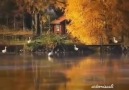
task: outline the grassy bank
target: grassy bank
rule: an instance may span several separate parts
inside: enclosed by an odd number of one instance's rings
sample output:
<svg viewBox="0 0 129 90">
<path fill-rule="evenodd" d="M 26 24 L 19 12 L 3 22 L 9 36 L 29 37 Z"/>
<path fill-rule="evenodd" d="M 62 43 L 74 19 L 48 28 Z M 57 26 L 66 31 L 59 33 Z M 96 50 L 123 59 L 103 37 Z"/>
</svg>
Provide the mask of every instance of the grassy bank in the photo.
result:
<svg viewBox="0 0 129 90">
<path fill-rule="evenodd" d="M 16 47 L 20 45 L 21 46 L 23 46 L 23 50 L 31 52 L 40 51 L 44 52 L 45 51 L 49 51 L 53 49 L 57 46 L 59 46 L 58 48 L 64 49 L 65 47 L 65 51 L 75 51 L 74 49 L 74 45 L 77 45 L 77 47 L 88 50 L 86 47 L 87 46 L 80 46 L 80 43 L 73 39 L 72 39 L 67 35 L 59 35 L 52 33 L 46 33 L 44 32 L 41 36 L 37 36 L 35 37 L 31 31 L 23 30 L 25 31 L 21 30 L 10 30 L 6 29 L 4 30 L 0 30 L 0 42 L 1 40 L 0 45 L 2 46 L 1 50 L 5 47 L 3 46 L 11 47 L 7 49 L 10 49 L 13 45 L 13 49 L 16 45 Z M 31 38 L 31 42 L 29 43 L 26 42 L 28 41 L 29 37 Z M 19 51 L 18 49 L 17 52 Z M 21 51 L 21 48 L 20 49 Z"/>
<path fill-rule="evenodd" d="M 27 45 L 26 49 L 28 50 L 32 50 L 30 51 L 38 49 L 40 47 L 45 47 L 43 48 L 50 50 L 48 49 L 53 49 L 55 46 L 60 45 L 72 45 L 75 43 L 69 38 L 67 37 L 69 36 L 63 35 L 57 35 L 50 33 L 52 34 L 43 34 L 43 35 L 32 39 L 31 43 L 25 45 Z"/>
</svg>

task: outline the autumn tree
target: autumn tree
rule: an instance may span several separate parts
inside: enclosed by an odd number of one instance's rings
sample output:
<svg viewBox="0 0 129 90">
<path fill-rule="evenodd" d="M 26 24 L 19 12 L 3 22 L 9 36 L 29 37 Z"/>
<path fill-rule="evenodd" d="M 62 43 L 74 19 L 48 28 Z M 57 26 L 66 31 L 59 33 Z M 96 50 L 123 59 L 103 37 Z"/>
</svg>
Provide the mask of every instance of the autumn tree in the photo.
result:
<svg viewBox="0 0 129 90">
<path fill-rule="evenodd" d="M 68 31 L 70 34 L 71 35 L 79 40 L 83 43 L 88 44 L 100 44 L 100 41 L 104 43 L 105 44 L 109 43 L 109 39 L 113 36 L 119 37 L 119 36 L 123 35 L 124 32 L 129 32 L 129 25 L 128 27 L 129 22 L 128 15 L 129 13 L 127 9 L 129 2 L 129 1 L 125 0 L 67 0 L 67 3 L 66 16 L 71 22 L 68 27 Z M 127 4 L 126 6 L 124 5 Z M 99 40 L 102 39 L 104 40 Z"/>
<path fill-rule="evenodd" d="M 42 29 L 44 28 L 45 24 L 45 23 L 49 23 L 50 24 L 50 22 L 53 18 L 54 20 L 56 16 L 54 9 L 58 10 L 55 8 L 59 7 L 57 8 L 62 8 L 63 6 L 63 4 L 65 0 L 17 0 L 17 5 L 18 3 L 19 8 L 22 8 L 23 12 L 26 13 L 30 14 L 32 17 L 32 28 L 36 36 L 37 35 L 41 35 L 42 33 Z M 49 30 L 50 28 L 50 27 L 49 25 Z"/>
<path fill-rule="evenodd" d="M 11 14 L 17 7 L 15 0 L 0 0 L 0 8 L 1 6 L 0 10 L 1 14 L 6 15 L 7 14 Z"/>
<path fill-rule="evenodd" d="M 8 20 L 11 15 L 12 17 L 12 15 L 17 8 L 16 1 L 14 0 L 0 0 L 0 24 L 4 26 L 7 26 L 8 24 Z"/>
</svg>

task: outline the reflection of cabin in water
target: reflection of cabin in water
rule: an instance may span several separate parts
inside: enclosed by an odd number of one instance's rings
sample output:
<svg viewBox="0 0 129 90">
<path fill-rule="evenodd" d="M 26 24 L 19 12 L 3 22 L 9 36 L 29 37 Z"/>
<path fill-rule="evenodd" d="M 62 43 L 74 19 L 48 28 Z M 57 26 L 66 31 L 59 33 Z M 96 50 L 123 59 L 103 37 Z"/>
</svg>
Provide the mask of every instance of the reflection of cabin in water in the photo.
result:
<svg viewBox="0 0 129 90">
<path fill-rule="evenodd" d="M 66 19 L 64 15 L 55 20 L 51 22 L 51 25 L 53 33 L 63 35 L 61 34 L 66 34 Z"/>
</svg>

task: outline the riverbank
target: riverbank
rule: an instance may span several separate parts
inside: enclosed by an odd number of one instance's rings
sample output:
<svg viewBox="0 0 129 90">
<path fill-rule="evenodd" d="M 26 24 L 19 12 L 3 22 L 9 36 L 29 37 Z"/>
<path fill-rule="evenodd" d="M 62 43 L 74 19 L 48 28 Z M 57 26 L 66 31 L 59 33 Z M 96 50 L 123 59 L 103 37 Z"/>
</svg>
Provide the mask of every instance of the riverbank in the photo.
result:
<svg viewBox="0 0 129 90">
<path fill-rule="evenodd" d="M 79 45 L 71 44 L 68 45 L 64 44 L 59 44 L 54 47 L 55 48 L 50 48 L 47 46 L 42 45 L 38 45 L 38 47 L 36 44 L 36 48 L 31 49 L 33 50 L 27 49 L 31 47 L 27 46 L 27 45 L 31 45 L 29 44 L 26 45 L 0 45 L 0 48 L 1 54 L 37 54 L 48 55 L 49 52 L 53 52 L 53 56 L 56 57 L 72 56 L 80 56 L 89 55 L 97 53 L 108 55 L 122 55 L 122 53 L 125 54 L 129 53 L 127 51 L 126 53 L 122 51 L 122 49 L 120 45 L 102 45 L 104 46 L 96 45 L 83 45 L 79 44 L 81 45 L 77 44 Z M 6 52 L 7 53 L 2 53 L 2 50 L 4 50 L 5 46 L 7 47 Z"/>
<path fill-rule="evenodd" d="M 75 54 L 73 55 L 80 54 L 78 55 L 85 54 L 89 54 L 95 52 L 95 50 L 93 50 L 93 48 L 82 45 L 78 45 L 75 47 L 79 49 L 77 50 L 75 50 L 75 48 L 74 44 L 68 45 L 64 44 L 61 44 L 57 45 L 53 48 L 48 47 L 43 45 L 39 45 L 32 49 L 33 50 L 27 49 L 30 48 L 28 45 L 0 45 L 0 51 L 4 50 L 5 46 L 7 47 L 6 52 L 6 53 L 10 54 L 8 53 L 12 54 L 25 53 L 35 53 L 46 54 L 50 52 L 51 51 L 53 51 L 55 54 L 55 56 L 60 54 L 61 55 L 66 54 L 64 55 L 69 54 L 70 55 Z"/>
<path fill-rule="evenodd" d="M 60 54 L 64 53 L 67 54 L 67 53 L 72 54 L 72 53 L 77 54 L 81 54 L 98 53 L 122 53 L 122 48 L 120 44 L 106 45 L 84 45 L 79 42 L 75 39 L 71 38 L 67 35 L 60 35 L 54 34 L 50 32 L 47 32 L 43 34 L 40 36 L 36 36 L 36 37 L 31 34 L 27 31 L 28 35 L 26 33 L 24 36 L 23 32 L 15 35 L 12 35 L 13 33 L 7 35 L 7 33 L 2 35 L 4 36 L 3 37 L 1 36 L 0 40 L 1 40 L 0 44 L 0 48 L 1 54 L 3 49 L 4 51 L 5 45 L 7 48 L 6 53 L 24 53 L 22 52 L 31 53 L 47 53 L 52 51 L 57 54 L 57 53 Z"/>
</svg>

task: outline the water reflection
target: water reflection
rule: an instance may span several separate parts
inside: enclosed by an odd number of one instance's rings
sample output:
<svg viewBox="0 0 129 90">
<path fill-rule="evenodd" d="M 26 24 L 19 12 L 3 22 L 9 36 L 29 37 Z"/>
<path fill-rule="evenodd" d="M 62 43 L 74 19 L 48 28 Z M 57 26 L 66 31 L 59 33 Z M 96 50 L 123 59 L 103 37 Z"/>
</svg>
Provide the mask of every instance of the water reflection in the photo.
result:
<svg viewBox="0 0 129 90">
<path fill-rule="evenodd" d="M 124 90 L 124 88 L 129 88 L 128 86 L 129 82 L 129 66 L 128 55 L 126 56 L 121 55 L 123 56 L 106 55 L 108 54 L 103 55 L 99 55 L 95 55 L 82 57 L 62 58 L 48 58 L 47 56 L 43 55 L 0 55 L 0 89 L 3 90 L 92 90 L 91 86 L 94 85 L 107 85 L 114 84 L 114 86 L 113 90 Z"/>
</svg>

